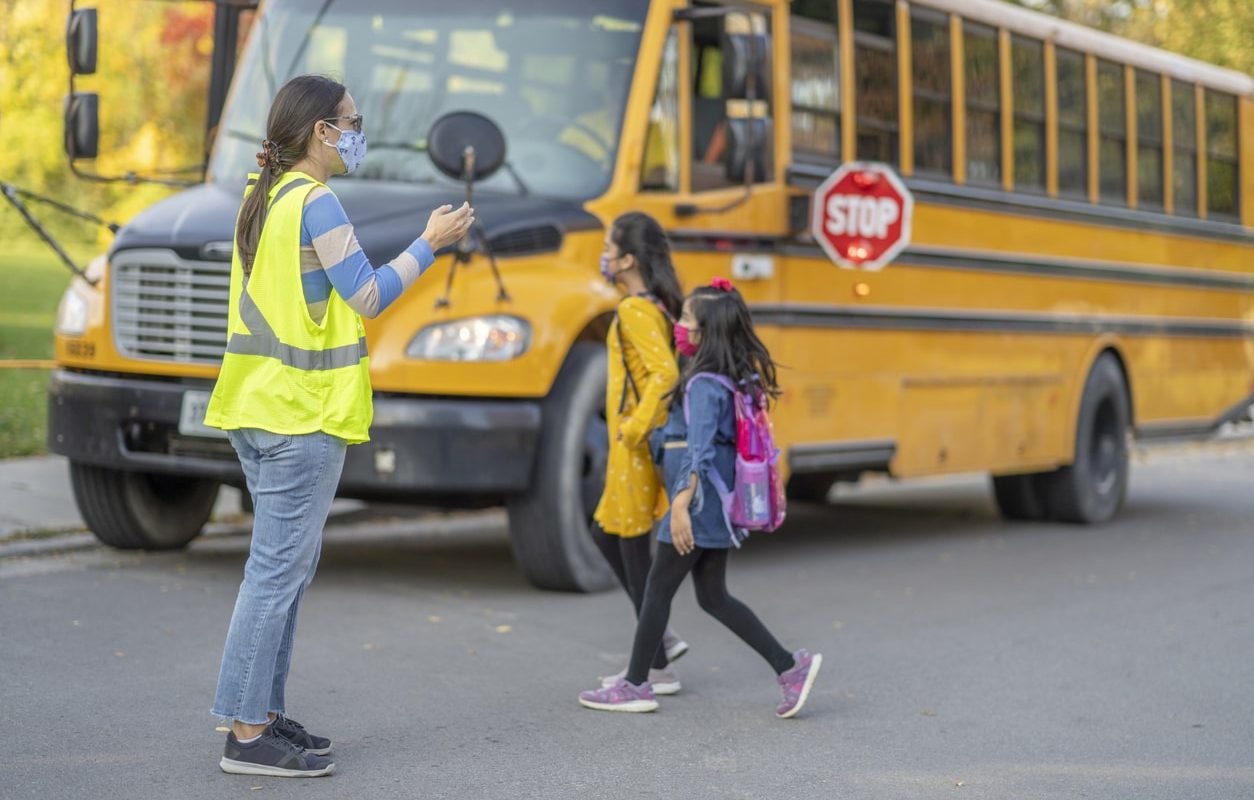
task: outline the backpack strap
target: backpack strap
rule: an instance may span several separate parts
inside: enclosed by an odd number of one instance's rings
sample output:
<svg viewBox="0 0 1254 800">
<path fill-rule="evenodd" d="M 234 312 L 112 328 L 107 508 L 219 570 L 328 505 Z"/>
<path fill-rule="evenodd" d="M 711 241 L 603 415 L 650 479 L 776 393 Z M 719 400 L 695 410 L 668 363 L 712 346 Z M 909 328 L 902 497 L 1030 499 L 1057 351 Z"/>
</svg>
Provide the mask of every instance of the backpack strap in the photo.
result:
<svg viewBox="0 0 1254 800">
<path fill-rule="evenodd" d="M 694 375 L 689 379 L 685 387 L 684 399 L 683 401 L 685 420 L 686 425 L 690 424 L 689 398 L 693 384 L 698 380 L 703 379 L 711 380 L 716 382 L 732 393 L 734 399 L 737 394 L 737 387 L 730 379 L 725 376 L 710 372 L 702 372 Z"/>
<path fill-rule="evenodd" d="M 615 329 L 619 344 L 625 379 L 618 412 L 622 414 L 626 407 L 628 389 L 630 389 L 637 403 L 641 402 L 641 394 L 627 362 L 624 342 L 621 329 L 621 320 L 616 310 L 615 317 Z M 657 297 L 647 292 L 634 295 L 635 296 L 649 299 L 659 310 L 668 321 L 673 325 L 675 321 L 669 312 Z M 670 348 L 674 351 L 674 343 L 672 339 Z"/>
</svg>

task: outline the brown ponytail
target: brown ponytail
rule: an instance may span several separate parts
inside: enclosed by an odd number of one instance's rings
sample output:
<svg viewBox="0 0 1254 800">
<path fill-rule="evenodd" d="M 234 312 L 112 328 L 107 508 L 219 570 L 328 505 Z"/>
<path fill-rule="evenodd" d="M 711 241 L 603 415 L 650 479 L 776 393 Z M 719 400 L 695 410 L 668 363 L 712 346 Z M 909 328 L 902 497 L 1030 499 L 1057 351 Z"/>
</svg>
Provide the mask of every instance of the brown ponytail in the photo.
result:
<svg viewBox="0 0 1254 800">
<path fill-rule="evenodd" d="M 291 79 L 280 88 L 272 104 L 267 122 L 267 137 L 258 156 L 260 171 L 256 184 L 244 200 L 237 219 L 236 240 L 246 276 L 250 274 L 264 224 L 270 191 L 287 170 L 306 157 L 312 128 L 319 121 L 334 117 L 346 93 L 345 87 L 332 79 L 316 75 L 303 75 Z"/>
</svg>

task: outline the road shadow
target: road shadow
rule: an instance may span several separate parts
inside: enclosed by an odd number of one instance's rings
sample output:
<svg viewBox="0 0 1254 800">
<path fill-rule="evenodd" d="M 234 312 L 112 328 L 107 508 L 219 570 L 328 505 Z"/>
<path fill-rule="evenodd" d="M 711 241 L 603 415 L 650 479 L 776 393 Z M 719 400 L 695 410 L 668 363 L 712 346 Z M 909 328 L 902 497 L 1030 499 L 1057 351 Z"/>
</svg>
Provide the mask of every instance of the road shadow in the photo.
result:
<svg viewBox="0 0 1254 800">
<path fill-rule="evenodd" d="M 837 490 L 834 500 L 825 504 L 790 502 L 788 521 L 778 532 L 755 535 L 738 556 L 762 563 L 867 554 L 942 540 L 957 542 L 989 538 L 1002 539 L 1038 535 L 1044 530 L 1060 544 L 1099 533 L 1105 536 L 1134 534 L 1151 523 L 1161 531 L 1164 520 L 1179 519 L 1174 529 L 1185 536 L 1202 512 L 1197 498 L 1161 490 L 1136 492 L 1113 522 L 1097 526 L 1003 520 L 995 508 L 986 479 L 971 478 L 939 483 L 887 483 L 863 489 Z M 327 532 L 319 569 L 320 580 L 371 583 L 420 584 L 437 591 L 477 589 L 508 593 L 532 590 L 513 562 L 504 510 L 443 514 L 400 506 L 372 506 L 338 518 Z M 189 569 L 221 570 L 238 575 L 248 554 L 247 533 L 198 539 L 185 553 L 163 557 L 181 559 Z"/>
</svg>

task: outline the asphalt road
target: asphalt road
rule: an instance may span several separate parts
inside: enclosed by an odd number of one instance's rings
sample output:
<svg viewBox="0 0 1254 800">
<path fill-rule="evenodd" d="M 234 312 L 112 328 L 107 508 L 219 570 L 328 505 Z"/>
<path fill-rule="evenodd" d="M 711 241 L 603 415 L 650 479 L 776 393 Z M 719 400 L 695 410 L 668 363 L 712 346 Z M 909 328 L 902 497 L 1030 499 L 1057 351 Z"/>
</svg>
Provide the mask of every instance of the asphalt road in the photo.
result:
<svg viewBox="0 0 1254 800">
<path fill-rule="evenodd" d="M 1001 523 L 980 480 L 865 488 L 826 507 L 795 507 L 784 531 L 755 539 L 733 557 L 731 585 L 789 645 L 823 651 L 827 662 L 805 716 L 778 722 L 773 676 L 752 652 L 700 612 L 687 589 L 677 599 L 674 623 L 694 647 L 680 664 L 685 690 L 654 715 L 613 715 L 580 709 L 575 695 L 626 660 L 632 623 L 626 597 L 546 594 L 529 588 L 513 570 L 500 513 L 352 525 L 330 531 L 318 577 L 306 599 L 289 688 L 290 714 L 336 741 L 336 776 L 302 781 L 226 776 L 217 769 L 222 737 L 207 711 L 248 540 L 242 536 L 206 537 L 181 554 L 135 555 L 94 548 L 71 553 L 0 559 L 0 715 L 6 736 L 0 752 L 0 798 L 768 798 L 1237 798 L 1253 796 L 1254 449 L 1233 448 L 1222 454 L 1180 455 L 1136 466 L 1127 509 L 1117 522 L 1100 528 Z"/>
</svg>

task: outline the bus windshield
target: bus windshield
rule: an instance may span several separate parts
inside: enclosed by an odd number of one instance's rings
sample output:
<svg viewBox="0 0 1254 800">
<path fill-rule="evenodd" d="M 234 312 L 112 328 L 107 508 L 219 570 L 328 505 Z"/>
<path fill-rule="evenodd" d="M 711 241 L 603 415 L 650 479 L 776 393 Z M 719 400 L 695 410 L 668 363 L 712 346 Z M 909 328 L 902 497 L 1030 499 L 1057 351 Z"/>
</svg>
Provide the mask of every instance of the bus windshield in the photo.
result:
<svg viewBox="0 0 1254 800">
<path fill-rule="evenodd" d="M 364 119 L 369 154 L 350 179 L 452 184 L 435 170 L 424 150 L 429 126 L 445 113 L 466 110 L 483 113 L 504 129 L 508 161 L 518 179 L 503 170 L 485 183 L 503 192 L 529 192 L 544 197 L 585 201 L 602 193 L 609 185 L 628 91 L 648 0 L 458 0 L 454 3 L 410 0 L 276 0 L 266 5 L 254 24 L 219 127 L 210 164 L 210 180 L 238 185 L 255 166 L 271 100 L 279 87 L 291 76 L 310 72 L 329 75 L 345 83 Z"/>
</svg>

